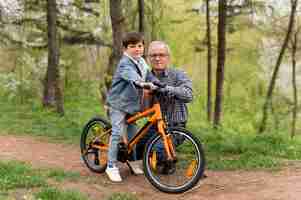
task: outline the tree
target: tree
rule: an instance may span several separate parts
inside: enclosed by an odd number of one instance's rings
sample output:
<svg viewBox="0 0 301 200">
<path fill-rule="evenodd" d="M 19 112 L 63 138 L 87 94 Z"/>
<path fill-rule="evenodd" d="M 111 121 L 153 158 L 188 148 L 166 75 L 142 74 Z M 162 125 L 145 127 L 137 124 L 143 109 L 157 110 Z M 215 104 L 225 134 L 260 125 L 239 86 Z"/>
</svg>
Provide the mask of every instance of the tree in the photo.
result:
<svg viewBox="0 0 301 200">
<path fill-rule="evenodd" d="M 112 76 L 118 62 L 122 55 L 122 38 L 124 31 L 124 19 L 122 11 L 122 0 L 110 0 L 110 13 L 112 29 L 113 44 L 112 51 L 109 64 L 108 73 L 109 76 Z"/>
<path fill-rule="evenodd" d="M 43 106 L 45 107 L 49 107 L 53 106 L 55 101 L 57 112 L 63 115 L 64 113 L 63 99 L 62 92 L 60 88 L 59 80 L 60 76 L 59 69 L 59 47 L 57 33 L 57 17 L 56 0 L 47 0 L 47 13 L 48 35 L 48 66 L 44 83 L 44 87 Z"/>
<path fill-rule="evenodd" d="M 218 56 L 216 74 L 216 94 L 215 103 L 214 122 L 214 126 L 216 127 L 220 125 L 220 122 L 222 111 L 223 91 L 224 75 L 225 58 L 226 59 L 225 55 L 226 43 L 226 28 L 227 8 L 227 0 L 219 0 L 218 11 Z"/>
<path fill-rule="evenodd" d="M 117 64 L 120 59 L 122 55 L 122 39 L 124 31 L 125 21 L 122 10 L 122 0 L 110 0 L 110 12 L 112 31 L 113 42 L 111 55 L 110 55 L 108 67 L 106 71 L 104 83 L 105 84 L 100 86 L 101 96 L 103 103 L 106 101 L 106 94 L 108 90 L 111 85 L 113 74 L 117 65 Z"/>
<path fill-rule="evenodd" d="M 269 85 L 262 112 L 263 112 L 262 117 L 261 123 L 259 127 L 259 133 L 260 133 L 264 132 L 266 128 L 266 124 L 268 117 L 268 110 L 271 105 L 273 92 L 275 85 L 279 69 L 289 41 L 294 25 L 295 17 L 298 1 L 299 0 L 291 0 L 291 12 L 287 31 L 286 36 L 281 47 L 281 49 L 278 57 L 275 66 Z"/>
<path fill-rule="evenodd" d="M 212 52 L 211 37 L 211 33 L 210 14 L 210 0 L 206 0 L 206 26 L 207 30 L 206 31 L 207 49 L 207 117 L 208 121 L 211 121 L 212 115 L 212 74 Z"/>
<path fill-rule="evenodd" d="M 97 22 L 100 14 L 97 10 L 87 7 L 83 1 L 57 1 L 57 26 L 58 32 L 62 33 L 60 39 L 62 44 L 72 45 L 76 44 L 97 45 L 102 46 L 111 47 L 110 43 L 105 42 L 99 34 L 95 34 L 94 29 L 100 29 L 100 27 L 91 26 L 89 27 L 87 21 L 94 21 L 93 24 Z M 19 46 L 25 46 L 33 48 L 40 48 L 47 49 L 47 40 L 46 33 L 47 29 L 44 16 L 45 10 L 45 1 L 27 0 L 23 1 L 13 0 L 9 2 L 10 11 L 16 5 L 20 4 L 21 6 L 17 7 L 17 12 L 10 12 L 18 16 L 8 22 L 2 22 L 3 25 L 22 27 L 27 27 L 26 32 L 27 37 L 25 41 L 17 37 L 13 37 L 13 35 L 6 31 L 1 32 L 0 42 L 4 43 L 4 42 L 18 45 Z M 93 1 L 95 5 L 95 2 L 99 4 L 99 1 Z M 23 2 L 17 4 L 12 2 Z M 98 26 L 102 25 L 98 22 Z"/>
<path fill-rule="evenodd" d="M 139 32 L 144 33 L 145 31 L 145 21 L 144 17 L 145 19 L 144 6 L 144 0 L 138 0 L 138 5 L 139 21 Z"/>
<path fill-rule="evenodd" d="M 293 101 L 292 120 L 291 135 L 292 139 L 295 135 L 296 133 L 296 125 L 298 106 L 298 97 L 297 90 L 296 71 L 296 63 L 297 57 L 296 55 L 299 48 L 298 44 L 299 40 L 299 36 L 298 38 L 300 32 L 301 26 L 295 22 L 295 26 L 294 31 L 291 38 L 290 43 L 290 48 L 292 64 L 292 78 L 293 96 Z"/>
</svg>

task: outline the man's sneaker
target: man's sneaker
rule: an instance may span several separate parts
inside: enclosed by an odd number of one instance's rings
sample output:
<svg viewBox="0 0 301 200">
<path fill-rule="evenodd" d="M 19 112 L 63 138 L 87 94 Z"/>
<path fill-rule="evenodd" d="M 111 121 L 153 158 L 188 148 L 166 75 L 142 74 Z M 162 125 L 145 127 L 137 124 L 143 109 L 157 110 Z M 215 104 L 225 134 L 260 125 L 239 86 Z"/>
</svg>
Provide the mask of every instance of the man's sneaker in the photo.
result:
<svg viewBox="0 0 301 200">
<path fill-rule="evenodd" d="M 134 166 L 132 169 L 135 175 L 140 175 L 144 174 L 143 170 L 138 166 Z"/>
<path fill-rule="evenodd" d="M 119 169 L 115 166 L 111 167 L 107 167 L 105 171 L 109 178 L 112 182 L 121 182 L 122 180 L 121 175 L 120 177 Z"/>
<path fill-rule="evenodd" d="M 139 165 L 140 163 L 141 162 L 134 161 L 132 162 L 127 162 L 127 163 L 129 166 L 132 172 L 136 175 L 140 175 L 144 174 L 143 170 L 141 169 Z"/>
</svg>

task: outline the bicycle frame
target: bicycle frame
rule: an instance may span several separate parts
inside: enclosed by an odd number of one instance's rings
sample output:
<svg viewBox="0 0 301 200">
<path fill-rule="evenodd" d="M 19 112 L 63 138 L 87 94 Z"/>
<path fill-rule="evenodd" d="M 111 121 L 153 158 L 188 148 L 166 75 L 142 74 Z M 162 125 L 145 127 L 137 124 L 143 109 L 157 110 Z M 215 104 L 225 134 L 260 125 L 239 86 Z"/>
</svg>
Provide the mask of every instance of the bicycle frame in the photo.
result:
<svg viewBox="0 0 301 200">
<path fill-rule="evenodd" d="M 165 132 L 166 125 L 164 122 L 161 111 L 160 105 L 157 101 L 152 107 L 140 113 L 138 113 L 128 119 L 127 118 L 127 123 L 130 124 L 135 122 L 140 119 L 148 116 L 152 114 L 149 118 L 148 122 L 141 128 L 127 144 L 128 144 L 128 155 L 133 150 L 135 143 L 136 145 L 139 141 L 147 132 L 152 125 L 156 126 L 157 125 L 158 132 L 161 136 L 163 140 L 164 147 L 167 155 L 167 160 L 175 160 L 175 152 L 171 137 Z"/>
<path fill-rule="evenodd" d="M 175 150 L 173 144 L 172 139 L 169 134 L 168 135 L 165 131 L 166 125 L 163 119 L 161 111 L 160 105 L 158 102 L 154 103 L 152 107 L 145 110 L 134 115 L 127 119 L 127 123 L 129 124 L 134 123 L 138 120 L 142 118 L 149 117 L 149 119 L 147 123 L 135 134 L 133 138 L 128 142 L 128 140 L 123 137 L 124 142 L 128 145 L 127 149 L 129 154 L 132 152 L 134 147 L 139 141 L 147 132 L 152 125 L 157 126 L 158 132 L 161 136 L 163 140 L 164 149 L 165 149 L 167 157 L 167 160 L 172 161 L 174 161 L 176 158 Z M 108 145 L 96 145 L 94 144 L 93 146 L 101 150 L 108 150 Z M 110 133 L 111 129 L 110 129 L 106 131 L 103 135 L 104 136 Z"/>
</svg>

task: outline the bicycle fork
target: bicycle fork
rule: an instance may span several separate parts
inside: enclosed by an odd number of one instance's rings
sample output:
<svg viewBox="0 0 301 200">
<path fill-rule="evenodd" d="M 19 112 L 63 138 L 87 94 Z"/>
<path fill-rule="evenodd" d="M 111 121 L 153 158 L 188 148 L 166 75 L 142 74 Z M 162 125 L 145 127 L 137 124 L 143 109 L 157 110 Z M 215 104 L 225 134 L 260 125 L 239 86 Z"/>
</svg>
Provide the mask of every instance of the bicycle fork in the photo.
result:
<svg viewBox="0 0 301 200">
<path fill-rule="evenodd" d="M 170 134 L 165 132 L 164 128 L 164 124 L 165 125 L 163 121 L 159 121 L 158 124 L 158 130 L 161 135 L 163 142 L 164 148 L 166 152 L 167 157 L 167 161 L 171 161 L 175 162 L 176 160 L 176 152 L 173 143 L 173 141 Z"/>
</svg>

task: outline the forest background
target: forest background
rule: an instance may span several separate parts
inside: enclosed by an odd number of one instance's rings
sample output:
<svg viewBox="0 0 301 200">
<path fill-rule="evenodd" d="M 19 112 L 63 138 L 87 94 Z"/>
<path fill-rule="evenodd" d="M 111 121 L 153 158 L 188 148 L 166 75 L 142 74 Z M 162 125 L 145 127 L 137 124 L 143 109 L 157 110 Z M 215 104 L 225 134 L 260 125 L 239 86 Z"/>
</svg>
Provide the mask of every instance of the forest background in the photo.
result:
<svg viewBox="0 0 301 200">
<path fill-rule="evenodd" d="M 103 108 L 104 95 L 108 87 L 121 50 L 120 45 L 120 35 L 128 31 L 139 31 L 144 32 L 147 44 L 153 40 L 164 40 L 171 46 L 173 66 L 186 71 L 193 80 L 194 100 L 189 105 L 189 118 L 188 129 L 200 138 L 205 148 L 209 169 L 272 168 L 281 166 L 289 160 L 299 160 L 301 155 L 300 144 L 300 119 L 298 93 L 300 86 L 299 54 L 300 7 L 297 0 L 262 1 L 248 0 L 208 1 L 192 0 L 188 1 L 176 0 L 170 1 L 162 0 L 142 1 L 126 0 L 73 0 L 41 1 L 34 0 L 10 1 L 1 0 L 0 37 L 0 129 L 1 134 L 27 134 L 46 137 L 59 142 L 78 143 L 83 126 L 91 118 L 96 115 L 105 115 Z"/>
</svg>

